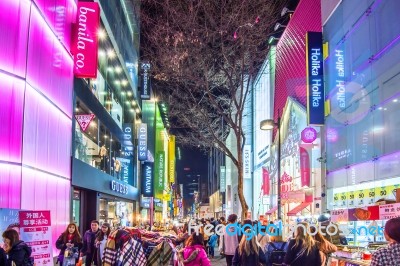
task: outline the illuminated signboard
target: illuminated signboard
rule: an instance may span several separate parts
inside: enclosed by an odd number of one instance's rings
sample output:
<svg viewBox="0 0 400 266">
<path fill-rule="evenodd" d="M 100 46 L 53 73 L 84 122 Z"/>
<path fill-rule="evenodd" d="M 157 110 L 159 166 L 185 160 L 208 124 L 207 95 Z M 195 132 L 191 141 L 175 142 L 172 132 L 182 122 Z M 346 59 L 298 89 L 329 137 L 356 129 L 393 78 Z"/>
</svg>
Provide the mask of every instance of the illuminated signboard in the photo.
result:
<svg viewBox="0 0 400 266">
<path fill-rule="evenodd" d="M 323 74 L 323 63 L 322 40 L 322 32 L 307 32 L 306 37 L 306 45 L 307 87 L 307 121 L 309 125 L 324 125 L 324 106 L 325 96 Z"/>
</svg>

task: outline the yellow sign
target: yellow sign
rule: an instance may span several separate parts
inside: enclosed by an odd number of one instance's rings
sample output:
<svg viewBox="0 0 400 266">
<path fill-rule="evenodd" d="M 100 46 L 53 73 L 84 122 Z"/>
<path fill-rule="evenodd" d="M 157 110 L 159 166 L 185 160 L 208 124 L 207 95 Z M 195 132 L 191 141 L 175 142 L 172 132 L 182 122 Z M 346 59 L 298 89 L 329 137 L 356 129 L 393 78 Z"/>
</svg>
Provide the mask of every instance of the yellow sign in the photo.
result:
<svg viewBox="0 0 400 266">
<path fill-rule="evenodd" d="M 163 201 L 171 201 L 171 194 L 164 194 L 163 197 Z"/>
<path fill-rule="evenodd" d="M 175 165 L 176 161 L 175 156 L 175 136 L 173 135 L 169 135 L 168 148 L 168 173 L 169 183 L 174 183 L 175 181 Z"/>
</svg>

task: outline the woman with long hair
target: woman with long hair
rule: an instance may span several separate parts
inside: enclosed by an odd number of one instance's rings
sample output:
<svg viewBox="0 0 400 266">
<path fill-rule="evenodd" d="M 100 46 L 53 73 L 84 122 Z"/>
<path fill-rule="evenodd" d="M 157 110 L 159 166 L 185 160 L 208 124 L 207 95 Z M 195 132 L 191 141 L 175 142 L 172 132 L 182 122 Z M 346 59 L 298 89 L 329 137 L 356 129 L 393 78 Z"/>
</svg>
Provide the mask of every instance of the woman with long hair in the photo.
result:
<svg viewBox="0 0 400 266">
<path fill-rule="evenodd" d="M 257 240 L 257 236 L 255 234 L 251 235 L 252 231 L 248 228 L 245 235 L 242 238 L 239 245 L 236 249 L 235 254 L 232 261 L 232 265 L 234 266 L 261 265 L 259 264 L 265 265 L 266 259 L 264 252 L 262 248 L 259 244 Z M 247 237 L 250 236 L 250 239 Z"/>
<path fill-rule="evenodd" d="M 311 227 L 310 230 L 313 237 L 316 242 L 317 246 L 318 247 L 321 259 L 321 265 L 325 265 L 329 255 L 337 251 L 337 247 L 328 241 L 316 227 Z"/>
<path fill-rule="evenodd" d="M 65 231 L 60 235 L 56 242 L 56 247 L 61 250 L 60 251 L 58 258 L 58 262 L 62 265 L 64 260 L 65 250 L 70 249 L 77 248 L 78 255 L 83 245 L 82 240 L 82 238 L 79 232 L 77 225 L 74 223 L 69 223 Z"/>
<path fill-rule="evenodd" d="M 95 241 L 95 245 L 97 249 L 97 257 L 99 265 L 102 265 L 104 251 L 109 234 L 110 236 L 111 231 L 110 224 L 108 223 L 103 223 L 101 227 L 101 229 L 97 235 Z"/>
<path fill-rule="evenodd" d="M 316 265 L 321 265 L 321 259 L 317 245 L 315 241 L 312 236 L 308 233 L 309 229 L 307 223 L 298 223 L 296 227 L 295 238 L 290 240 L 287 252 L 284 259 L 284 263 L 293 266 Z"/>
<path fill-rule="evenodd" d="M 179 260 L 183 265 L 188 266 L 211 266 L 209 258 L 207 256 L 204 245 L 204 239 L 202 234 L 198 234 L 195 232 L 187 239 L 186 244 L 184 249 L 178 252 L 178 256 Z"/>
</svg>

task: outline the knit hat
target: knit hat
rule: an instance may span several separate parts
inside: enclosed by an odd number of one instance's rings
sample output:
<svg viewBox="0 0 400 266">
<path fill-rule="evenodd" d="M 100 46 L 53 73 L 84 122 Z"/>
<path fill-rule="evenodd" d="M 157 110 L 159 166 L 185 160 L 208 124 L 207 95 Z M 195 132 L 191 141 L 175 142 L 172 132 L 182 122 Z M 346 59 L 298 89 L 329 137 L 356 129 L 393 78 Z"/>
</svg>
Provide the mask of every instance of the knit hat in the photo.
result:
<svg viewBox="0 0 400 266">
<path fill-rule="evenodd" d="M 385 225 L 385 233 L 392 239 L 398 243 L 400 243 L 400 229 L 399 231 L 400 225 L 400 217 L 396 217 L 398 218 L 393 218 L 387 221 Z"/>
<path fill-rule="evenodd" d="M 228 222 L 233 223 L 236 221 L 238 216 L 235 214 L 230 214 L 228 217 Z"/>
</svg>

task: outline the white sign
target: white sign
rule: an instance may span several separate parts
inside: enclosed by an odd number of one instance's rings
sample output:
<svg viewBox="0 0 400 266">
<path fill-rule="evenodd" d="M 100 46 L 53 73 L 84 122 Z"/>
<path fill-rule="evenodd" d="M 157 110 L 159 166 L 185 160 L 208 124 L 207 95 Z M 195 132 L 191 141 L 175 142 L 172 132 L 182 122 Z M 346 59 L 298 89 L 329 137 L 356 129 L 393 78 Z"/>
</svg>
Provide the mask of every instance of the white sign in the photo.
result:
<svg viewBox="0 0 400 266">
<path fill-rule="evenodd" d="M 243 178 L 246 179 L 251 179 L 251 147 L 250 145 L 246 145 L 244 146 L 243 155 Z"/>
<path fill-rule="evenodd" d="M 35 266 L 49 265 L 53 265 L 52 242 L 52 237 L 50 211 L 19 211 L 20 231 L 20 237 L 24 240 L 26 244 L 32 248 L 32 252 L 31 257 L 35 258 L 34 259 Z"/>
<path fill-rule="evenodd" d="M 379 206 L 379 219 L 382 220 L 388 220 L 393 218 L 400 217 L 400 203 L 397 203 L 393 204 L 383 205 Z"/>
</svg>

